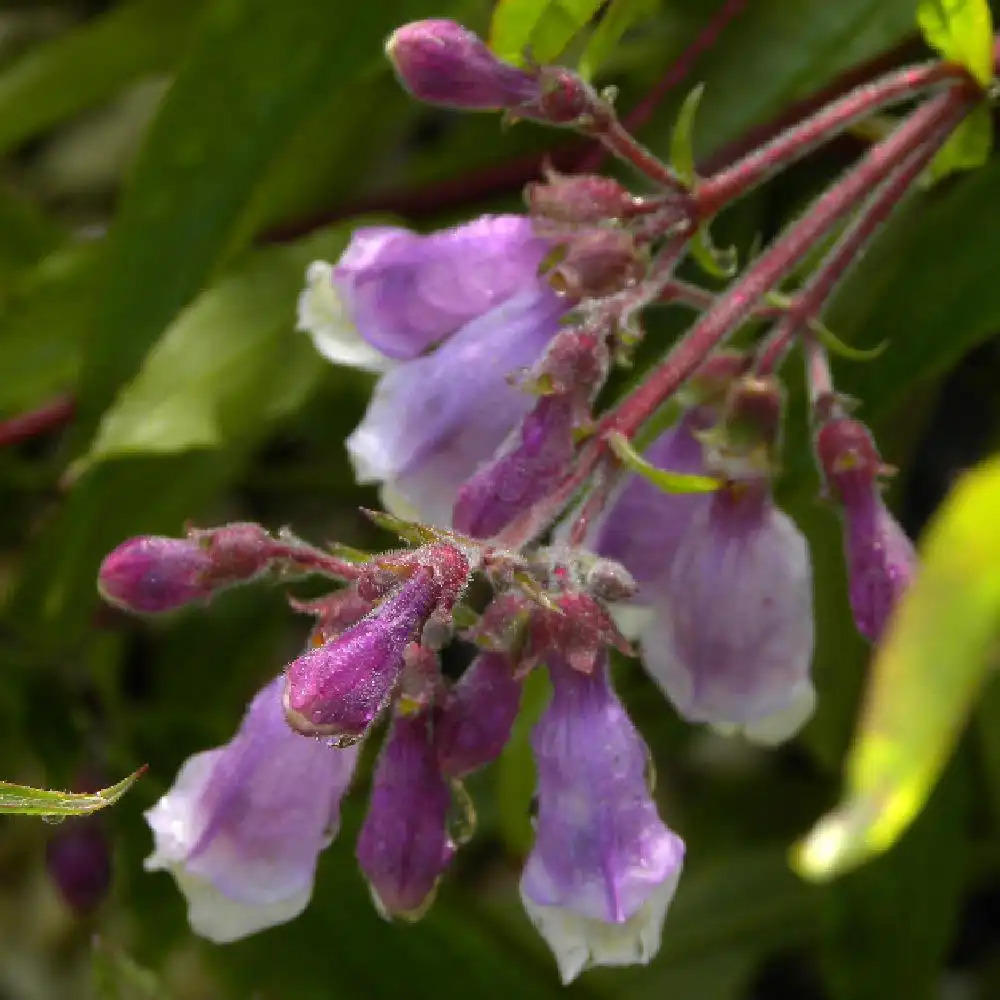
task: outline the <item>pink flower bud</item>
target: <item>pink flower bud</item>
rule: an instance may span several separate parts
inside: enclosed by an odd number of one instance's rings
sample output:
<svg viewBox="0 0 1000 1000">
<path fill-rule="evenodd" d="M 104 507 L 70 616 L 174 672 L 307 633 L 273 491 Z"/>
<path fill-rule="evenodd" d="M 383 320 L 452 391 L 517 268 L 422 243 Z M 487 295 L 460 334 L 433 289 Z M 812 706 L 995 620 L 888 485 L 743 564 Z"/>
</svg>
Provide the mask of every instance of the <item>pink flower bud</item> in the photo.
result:
<svg viewBox="0 0 1000 1000">
<path fill-rule="evenodd" d="M 565 246 L 565 256 L 549 271 L 549 280 L 556 291 L 574 298 L 602 298 L 631 287 L 640 281 L 646 269 L 646 263 L 631 234 L 624 230 L 600 228 L 583 232 L 573 236 Z"/>
<path fill-rule="evenodd" d="M 617 219 L 631 215 L 638 200 L 615 179 L 592 174 L 564 175 L 549 170 L 545 182 L 533 182 L 526 185 L 525 196 L 531 215 L 545 220 L 572 225 L 594 224 L 606 220 Z"/>
<path fill-rule="evenodd" d="M 454 21 L 443 19 L 428 19 L 404 25 L 393 32 L 386 45 L 386 51 L 402 84 L 417 98 L 429 103 L 470 110 L 498 110 L 518 107 L 538 99 L 540 92 L 537 76 L 500 61 L 475 34 Z"/>
</svg>

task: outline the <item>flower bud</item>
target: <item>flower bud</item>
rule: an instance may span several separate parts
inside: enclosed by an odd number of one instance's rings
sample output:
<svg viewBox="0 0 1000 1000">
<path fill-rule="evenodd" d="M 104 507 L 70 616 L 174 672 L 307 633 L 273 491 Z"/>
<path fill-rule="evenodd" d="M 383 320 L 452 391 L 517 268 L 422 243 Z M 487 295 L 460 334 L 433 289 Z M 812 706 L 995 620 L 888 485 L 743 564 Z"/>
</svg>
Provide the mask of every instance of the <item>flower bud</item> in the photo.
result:
<svg viewBox="0 0 1000 1000">
<path fill-rule="evenodd" d="M 108 894 L 112 878 L 110 841 L 103 823 L 98 816 L 85 816 L 69 820 L 51 835 L 46 846 L 46 866 L 63 899 L 71 909 L 81 914 L 89 913 L 97 907 Z"/>
<path fill-rule="evenodd" d="M 435 720 L 434 741 L 442 774 L 448 777 L 460 778 L 494 760 L 508 741 L 520 704 L 521 682 L 515 678 L 514 665 L 509 656 L 500 652 L 484 652 L 479 654 L 452 689 Z"/>
<path fill-rule="evenodd" d="M 573 298 L 602 298 L 633 286 L 640 281 L 646 271 L 646 262 L 630 233 L 621 229 L 599 228 L 574 235 L 565 246 L 565 254 L 549 271 L 549 281 L 557 292 Z"/>
<path fill-rule="evenodd" d="M 525 188 L 525 197 L 531 214 L 535 219 L 537 228 L 540 220 L 573 225 L 595 224 L 607 220 L 617 219 L 631 215 L 638 201 L 626 188 L 612 178 L 591 174 L 565 175 L 549 170 L 545 182 L 531 182 Z"/>
<path fill-rule="evenodd" d="M 288 666 L 285 680 L 284 705 L 289 725 L 302 734 L 340 737 L 344 742 L 360 739 L 385 706 L 401 674 L 406 646 L 417 637 L 437 604 L 440 591 L 430 568 L 420 568 L 370 614 L 322 646 L 305 653 Z"/>
<path fill-rule="evenodd" d="M 476 538 L 491 538 L 547 494 L 569 467 L 574 455 L 574 403 L 568 394 L 542 396 L 497 457 L 478 471 L 459 489 L 451 521 L 455 529 Z"/>
<path fill-rule="evenodd" d="M 540 94 L 537 76 L 500 61 L 475 34 L 454 21 L 443 19 L 427 19 L 404 25 L 393 33 L 386 44 L 386 52 L 401 83 L 417 98 L 429 103 L 467 110 L 491 110 L 514 109 L 537 100 Z"/>
<path fill-rule="evenodd" d="M 850 603 L 858 631 L 872 642 L 878 641 L 890 616 L 917 569 L 917 557 L 911 542 L 883 502 L 878 481 L 882 463 L 870 433 L 861 422 L 841 417 L 826 423 L 817 434 L 817 452 L 828 489 L 843 505 L 846 561 L 848 566 Z"/>
<path fill-rule="evenodd" d="M 439 771 L 431 738 L 430 717 L 422 712 L 411 715 L 397 713 L 376 767 L 368 812 L 357 841 L 357 859 L 383 916 L 419 919 L 432 902 L 437 883 L 453 856 L 455 848 L 448 833 L 447 822 L 451 799 L 449 787 Z"/>
<path fill-rule="evenodd" d="M 172 611 L 188 604 L 208 601 L 219 591 L 236 583 L 248 581 L 268 569 L 273 553 L 273 540 L 258 524 L 236 523 L 211 530 L 193 531 L 184 539 L 155 536 L 139 536 L 123 542 L 104 559 L 98 574 L 98 589 L 105 600 L 128 611 L 152 614 Z"/>
</svg>

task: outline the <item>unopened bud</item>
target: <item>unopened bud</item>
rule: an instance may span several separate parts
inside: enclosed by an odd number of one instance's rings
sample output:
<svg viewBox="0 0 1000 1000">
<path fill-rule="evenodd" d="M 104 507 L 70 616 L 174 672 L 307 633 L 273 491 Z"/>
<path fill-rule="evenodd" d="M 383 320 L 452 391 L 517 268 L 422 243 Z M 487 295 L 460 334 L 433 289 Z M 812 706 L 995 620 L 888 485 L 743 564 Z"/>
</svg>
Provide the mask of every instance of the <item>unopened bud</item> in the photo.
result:
<svg viewBox="0 0 1000 1000">
<path fill-rule="evenodd" d="M 611 178 L 592 174 L 564 175 L 549 170 L 545 182 L 532 182 L 525 188 L 525 196 L 531 215 L 547 220 L 574 225 L 592 224 L 628 216 L 636 205 L 636 198 L 617 181 Z"/>
<path fill-rule="evenodd" d="M 491 110 L 514 109 L 538 99 L 541 93 L 537 76 L 500 61 L 474 33 L 453 21 L 445 19 L 427 19 L 399 27 L 390 37 L 386 45 L 386 52 L 402 84 L 417 98 L 429 103 L 470 110 Z"/>
<path fill-rule="evenodd" d="M 621 229 L 598 228 L 575 235 L 565 246 L 564 256 L 549 271 L 549 282 L 557 292 L 573 298 L 601 298 L 634 286 L 640 281 L 646 270 L 646 262 L 630 233 Z"/>
<path fill-rule="evenodd" d="M 46 846 L 46 867 L 66 904 L 74 911 L 84 915 L 95 909 L 107 895 L 112 879 L 110 841 L 103 824 L 98 817 L 88 816 L 71 819 L 53 833 Z"/>
</svg>

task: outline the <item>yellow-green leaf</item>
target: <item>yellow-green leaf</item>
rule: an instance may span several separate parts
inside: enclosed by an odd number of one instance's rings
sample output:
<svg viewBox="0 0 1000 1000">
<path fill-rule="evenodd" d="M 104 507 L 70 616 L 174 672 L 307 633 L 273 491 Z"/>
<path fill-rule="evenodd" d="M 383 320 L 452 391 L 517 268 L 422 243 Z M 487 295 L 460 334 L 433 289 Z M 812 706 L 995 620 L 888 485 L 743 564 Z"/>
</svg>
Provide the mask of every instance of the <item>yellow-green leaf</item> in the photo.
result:
<svg viewBox="0 0 1000 1000">
<path fill-rule="evenodd" d="M 917 10 L 917 24 L 927 43 L 947 59 L 964 65 L 978 82 L 986 87 L 992 79 L 992 58 L 993 34 L 988 0 L 921 0 Z"/>
<path fill-rule="evenodd" d="M 91 814 L 114 803 L 128 791 L 145 770 L 145 765 L 117 784 L 93 793 L 75 793 L 64 791 L 33 788 L 0 781 L 0 814 L 15 814 L 48 817 L 60 817 Z"/>
<path fill-rule="evenodd" d="M 515 63 L 523 63 L 527 54 L 534 62 L 545 63 L 553 61 L 600 8 L 602 0 L 500 0 L 495 7 L 490 30 L 490 46 L 500 58 Z"/>
<path fill-rule="evenodd" d="M 932 161 L 929 170 L 931 182 L 935 182 L 954 172 L 978 168 L 988 160 L 992 148 L 993 136 L 992 112 L 990 106 L 985 102 L 975 107 L 958 127 Z"/>
<path fill-rule="evenodd" d="M 840 806 L 817 824 L 794 856 L 794 865 L 804 877 L 817 880 L 830 878 L 891 847 L 920 811 L 960 735 L 981 684 L 995 664 L 996 641 L 1000 632 L 1000 530 L 995 515 L 1000 506 L 1000 458 L 995 458 L 961 478 L 927 531 L 922 550 L 922 568 L 890 626 L 874 665 L 861 721 L 846 763 L 846 793 Z"/>
<path fill-rule="evenodd" d="M 643 458 L 623 435 L 615 433 L 609 436 L 608 442 L 613 452 L 628 468 L 642 476 L 664 493 L 698 493 L 713 492 L 721 487 L 720 481 L 712 477 L 694 474 L 679 473 L 659 468 Z"/>
<path fill-rule="evenodd" d="M 656 12 L 657 5 L 656 0 L 611 0 L 587 43 L 578 68 L 581 75 L 588 79 L 593 78 L 612 53 L 627 30 L 637 21 Z"/>
</svg>

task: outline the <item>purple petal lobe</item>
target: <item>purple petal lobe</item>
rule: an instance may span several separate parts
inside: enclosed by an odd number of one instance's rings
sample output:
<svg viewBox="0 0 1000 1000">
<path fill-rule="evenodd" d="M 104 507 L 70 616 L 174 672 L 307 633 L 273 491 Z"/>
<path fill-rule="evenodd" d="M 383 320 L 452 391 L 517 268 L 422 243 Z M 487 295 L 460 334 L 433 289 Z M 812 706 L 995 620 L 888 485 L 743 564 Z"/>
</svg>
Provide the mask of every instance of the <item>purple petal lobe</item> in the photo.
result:
<svg viewBox="0 0 1000 1000">
<path fill-rule="evenodd" d="M 351 242 L 333 270 L 333 282 L 348 315 L 352 317 L 365 341 L 389 358 L 414 359 L 432 345 L 519 293 L 539 287 L 538 269 L 550 245 L 535 235 L 530 219 L 519 215 L 486 215 L 462 226 L 421 235 L 399 227 L 372 227 L 355 230 Z"/>
<path fill-rule="evenodd" d="M 532 405 L 532 397 L 510 384 L 510 376 L 535 363 L 557 331 L 565 306 L 550 289 L 540 286 L 521 293 L 467 324 L 430 354 L 399 366 L 379 380 L 364 420 L 346 442 L 360 482 L 381 482 L 391 487 L 425 521 L 448 526 L 459 487 L 491 455 Z"/>
<path fill-rule="evenodd" d="M 320 647 L 308 652 L 291 663 L 287 669 L 284 702 L 289 724 L 305 734 L 360 738 L 385 706 L 402 670 L 406 645 L 415 639 L 438 602 L 440 594 L 432 569 L 421 567 L 369 615 Z"/>
<path fill-rule="evenodd" d="M 684 853 L 683 842 L 660 821 L 646 781 L 646 747 L 610 686 L 605 658 L 591 675 L 578 673 L 553 654 L 548 660 L 554 688 L 553 700 L 537 725 L 532 740 L 538 771 L 538 817 L 536 842 L 522 875 L 521 892 L 529 913 L 555 952 L 566 981 L 590 964 L 618 964 L 649 960 L 658 948 L 660 927 L 679 875 Z"/>
<path fill-rule="evenodd" d="M 235 940 L 297 916 L 309 902 L 318 854 L 332 838 L 338 825 L 339 804 L 353 773 L 356 757 L 355 749 L 338 750 L 294 733 L 285 721 L 281 703 L 282 678 L 278 677 L 254 698 L 235 738 L 225 746 L 195 755 L 184 764 L 171 790 L 145 815 L 155 837 L 155 850 L 145 864 L 149 870 L 169 869 L 187 898 L 192 929 L 217 943 Z"/>
<path fill-rule="evenodd" d="M 445 776 L 459 778 L 496 759 L 508 741 L 520 704 L 521 682 L 514 677 L 514 666 L 509 656 L 499 652 L 480 653 L 452 689 L 444 706 L 435 721 L 434 739 L 440 767 Z"/>
<path fill-rule="evenodd" d="M 760 730 L 767 741 L 785 738 L 803 723 L 811 705 L 812 687 L 809 675 L 813 649 L 813 624 L 811 567 L 806 541 L 790 519 L 773 507 L 761 484 L 736 484 L 713 495 L 708 506 L 697 513 L 679 547 L 655 617 L 642 633 L 642 656 L 646 667 L 686 719 L 718 725 L 757 728 L 771 716 L 781 716 L 790 731 L 781 733 Z"/>
<path fill-rule="evenodd" d="M 424 913 L 431 902 L 438 881 L 454 854 L 454 846 L 448 834 L 447 821 L 451 798 L 447 783 L 440 773 L 430 731 L 430 716 L 423 713 L 415 715 L 397 714 L 376 767 L 368 813 L 358 838 L 357 853 L 359 864 L 370 884 L 376 901 L 385 915 L 416 919 Z"/>
</svg>

